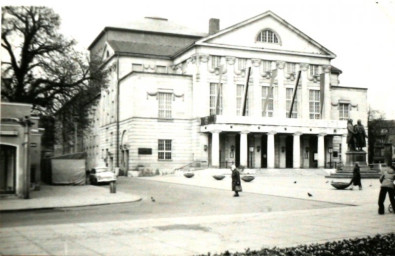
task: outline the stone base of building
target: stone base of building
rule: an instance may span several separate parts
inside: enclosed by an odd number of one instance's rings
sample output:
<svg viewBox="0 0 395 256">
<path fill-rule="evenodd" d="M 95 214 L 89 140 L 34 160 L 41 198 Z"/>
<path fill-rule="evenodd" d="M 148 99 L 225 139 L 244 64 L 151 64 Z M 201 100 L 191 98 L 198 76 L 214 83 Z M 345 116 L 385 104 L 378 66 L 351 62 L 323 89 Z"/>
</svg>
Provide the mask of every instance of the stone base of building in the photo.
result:
<svg viewBox="0 0 395 256">
<path fill-rule="evenodd" d="M 345 165 L 338 168 L 336 172 L 328 176 L 325 177 L 328 178 L 352 178 L 353 174 L 353 170 L 356 162 L 357 163 L 358 163 L 360 168 L 361 178 L 379 178 L 380 174 L 377 170 L 373 170 L 367 165 L 366 156 L 367 155 L 365 151 L 348 151 L 350 152 L 346 152 L 346 163 Z"/>
</svg>

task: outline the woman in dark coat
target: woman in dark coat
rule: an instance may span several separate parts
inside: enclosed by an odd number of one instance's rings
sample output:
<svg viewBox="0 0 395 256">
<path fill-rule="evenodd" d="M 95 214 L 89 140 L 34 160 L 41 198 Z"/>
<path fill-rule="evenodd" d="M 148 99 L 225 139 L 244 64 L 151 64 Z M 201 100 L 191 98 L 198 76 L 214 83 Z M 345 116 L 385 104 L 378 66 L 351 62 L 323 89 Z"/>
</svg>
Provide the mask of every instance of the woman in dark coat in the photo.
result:
<svg viewBox="0 0 395 256">
<path fill-rule="evenodd" d="M 350 184 L 353 184 L 353 186 L 359 186 L 359 190 L 362 190 L 361 177 L 360 172 L 360 168 L 358 163 L 355 163 L 355 166 L 353 170 L 353 176 L 351 182 L 350 180 Z"/>
<path fill-rule="evenodd" d="M 242 191 L 241 183 L 240 174 L 240 173 L 237 169 L 235 165 L 233 165 L 231 166 L 232 174 L 232 191 L 234 191 L 235 192 L 234 197 L 238 197 L 240 195 L 237 193 Z"/>
</svg>

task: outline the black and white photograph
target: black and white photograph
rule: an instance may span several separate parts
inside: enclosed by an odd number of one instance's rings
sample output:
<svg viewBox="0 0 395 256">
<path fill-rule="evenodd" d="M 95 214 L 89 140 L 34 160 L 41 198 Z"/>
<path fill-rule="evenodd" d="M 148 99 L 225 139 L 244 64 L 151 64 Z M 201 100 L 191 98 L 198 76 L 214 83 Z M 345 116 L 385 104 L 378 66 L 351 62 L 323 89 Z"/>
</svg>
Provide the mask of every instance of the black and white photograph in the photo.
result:
<svg viewBox="0 0 395 256">
<path fill-rule="evenodd" d="M 0 255 L 125 256 L 133 255 L 152 256 L 234 256 L 272 255 L 303 256 L 395 255 L 395 0 L 201 0 L 197 1 L 167 0 L 58 1 L 50 0 L 2 0 L 1 10 L 0 205 Z"/>
</svg>

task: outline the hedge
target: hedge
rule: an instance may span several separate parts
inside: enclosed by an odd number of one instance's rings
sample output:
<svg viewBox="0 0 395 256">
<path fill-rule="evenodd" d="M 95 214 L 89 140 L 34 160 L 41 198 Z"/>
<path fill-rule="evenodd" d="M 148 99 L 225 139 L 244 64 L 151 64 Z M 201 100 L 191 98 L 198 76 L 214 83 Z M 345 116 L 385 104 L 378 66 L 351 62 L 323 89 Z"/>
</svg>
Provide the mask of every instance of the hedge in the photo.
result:
<svg viewBox="0 0 395 256">
<path fill-rule="evenodd" d="M 320 244 L 303 245 L 295 246 L 296 247 L 279 248 L 275 247 L 270 249 L 266 248 L 259 250 L 252 250 L 248 249 L 244 252 L 239 252 L 231 253 L 228 251 L 218 254 L 203 254 L 210 256 L 277 256 L 350 256 L 354 255 L 377 256 L 395 256 L 395 233 L 381 235 L 379 234 L 373 237 L 368 236 L 363 238 L 348 239 Z"/>
</svg>

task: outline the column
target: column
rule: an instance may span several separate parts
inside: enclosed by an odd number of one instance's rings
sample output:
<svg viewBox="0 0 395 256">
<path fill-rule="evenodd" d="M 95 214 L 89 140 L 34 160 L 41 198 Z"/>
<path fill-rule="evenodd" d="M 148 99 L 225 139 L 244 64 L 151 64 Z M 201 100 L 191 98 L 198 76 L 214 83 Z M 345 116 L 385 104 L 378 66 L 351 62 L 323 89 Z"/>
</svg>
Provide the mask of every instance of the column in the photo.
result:
<svg viewBox="0 0 395 256">
<path fill-rule="evenodd" d="M 301 159 L 300 150 L 300 137 L 301 133 L 294 133 L 293 136 L 293 168 L 301 168 L 301 164 L 300 159 Z"/>
<path fill-rule="evenodd" d="M 323 66 L 323 75 L 321 76 L 321 80 L 322 78 L 325 80 L 320 82 L 323 83 L 324 83 L 324 88 L 323 113 L 323 117 L 322 119 L 326 120 L 330 120 L 331 118 L 331 104 L 330 99 L 331 101 L 330 92 L 330 72 L 331 66 L 327 65 L 325 66 Z"/>
<path fill-rule="evenodd" d="M 220 148 L 219 141 L 219 137 L 220 131 L 212 131 L 212 141 L 211 158 L 211 166 L 214 167 L 219 168 L 219 153 Z"/>
<path fill-rule="evenodd" d="M 246 167 L 247 167 L 248 155 L 248 143 L 247 136 L 249 132 L 247 131 L 242 131 L 240 134 L 240 165 Z"/>
<path fill-rule="evenodd" d="M 300 114 L 301 118 L 305 119 L 309 119 L 309 91 L 307 85 L 308 78 L 307 75 L 309 65 L 305 63 L 300 63 L 301 77 L 301 81 L 298 83 L 301 84 L 301 91 L 300 98 L 298 98 L 298 101 L 300 101 L 300 111 L 298 108 L 298 116 L 300 112 Z"/>
<path fill-rule="evenodd" d="M 347 134 L 342 134 L 341 141 L 341 161 L 344 166 L 346 163 L 346 153 L 348 149 L 347 140 Z"/>
<path fill-rule="evenodd" d="M 327 134 L 318 134 L 318 144 L 317 148 L 318 160 L 318 168 L 324 168 L 325 166 L 325 149 L 324 136 Z"/>
<path fill-rule="evenodd" d="M 274 131 L 270 132 L 269 132 L 267 136 L 267 167 L 270 168 L 274 168 L 275 164 L 275 150 L 274 139 L 274 135 L 277 133 Z"/>
<path fill-rule="evenodd" d="M 275 116 L 281 118 L 285 118 L 286 116 L 286 93 L 284 85 L 284 70 L 285 62 L 283 61 L 278 61 L 276 62 L 277 70 L 277 109 L 274 110 L 275 114 Z"/>
<path fill-rule="evenodd" d="M 254 134 L 255 144 L 255 151 L 254 149 L 255 158 L 254 167 L 257 168 L 261 168 L 261 157 L 262 151 L 261 153 L 262 147 L 262 134 L 256 134 L 255 136 Z M 259 147 L 259 152 L 258 150 Z"/>
</svg>

